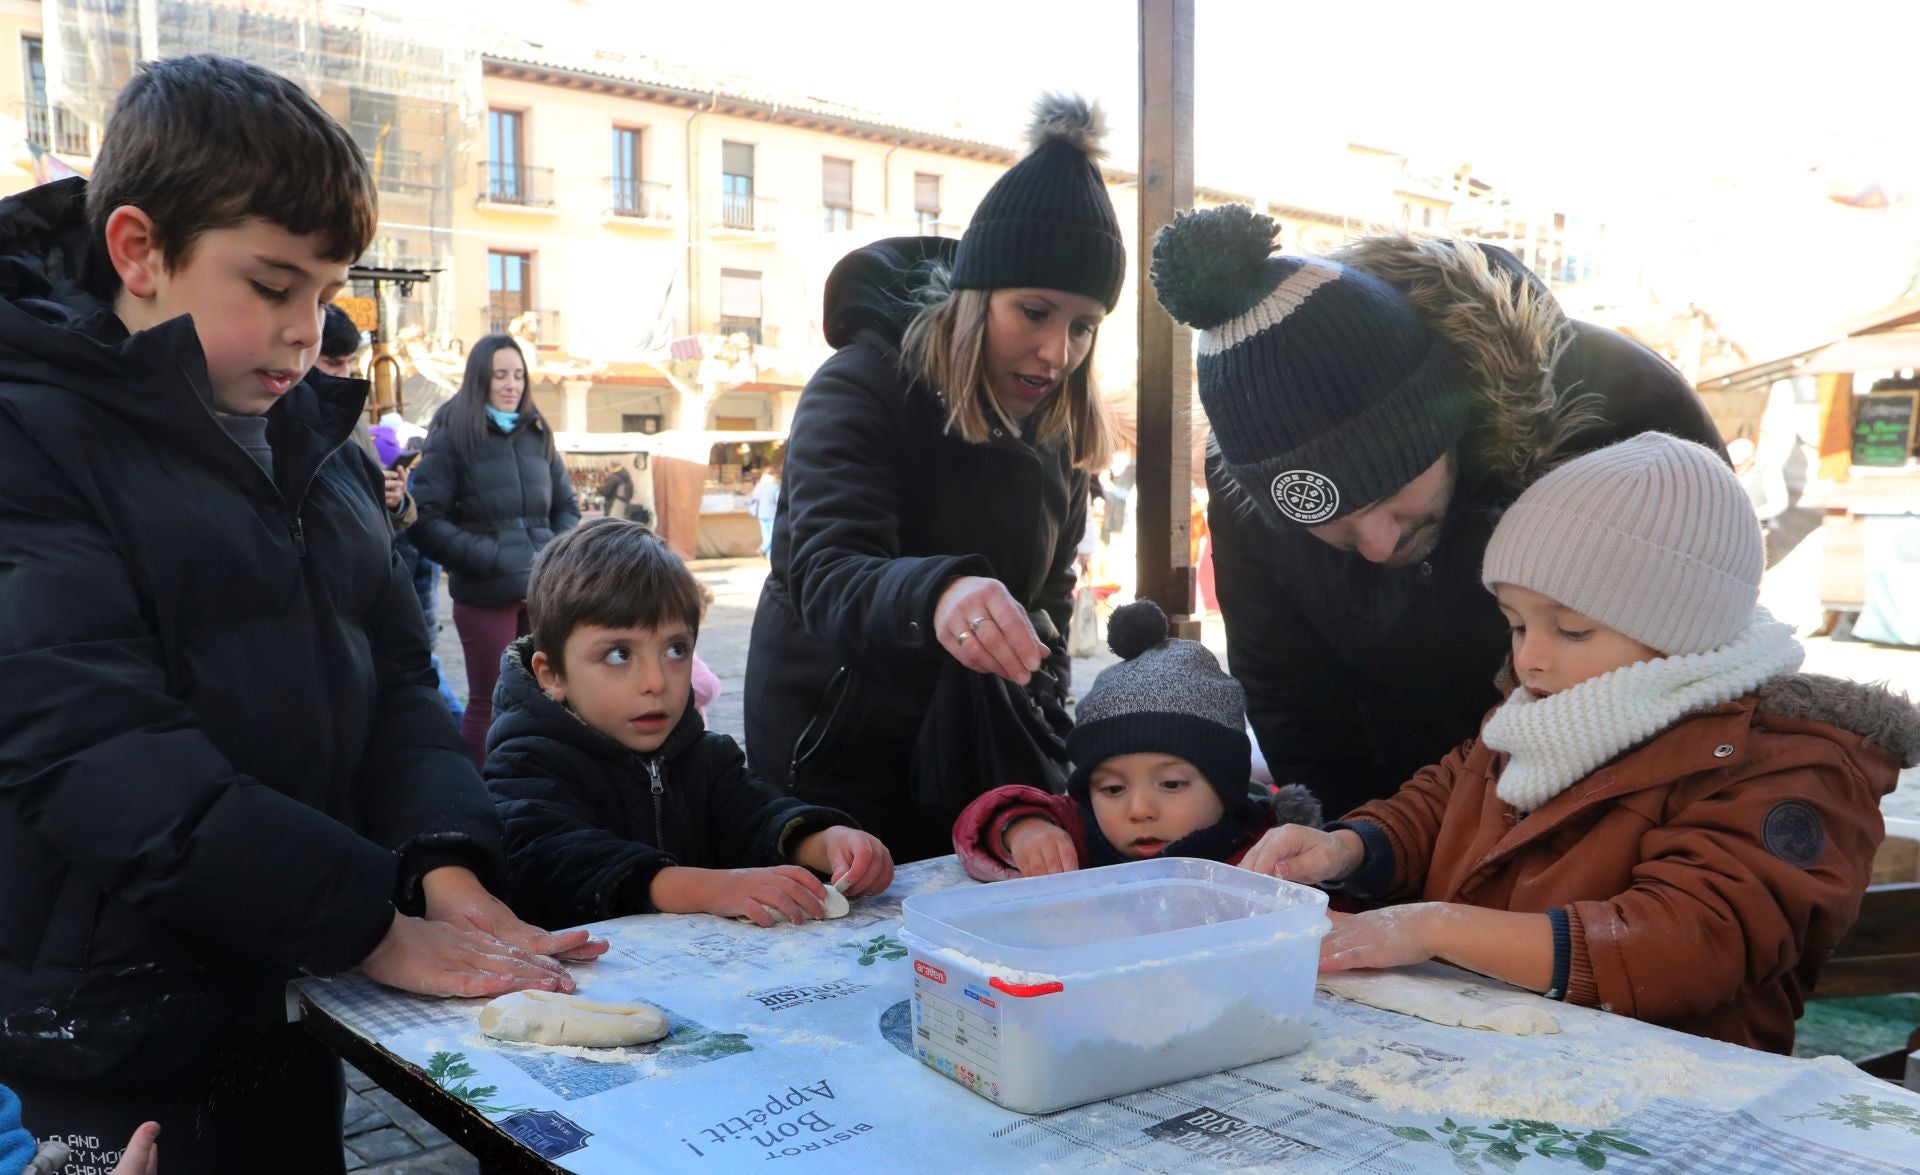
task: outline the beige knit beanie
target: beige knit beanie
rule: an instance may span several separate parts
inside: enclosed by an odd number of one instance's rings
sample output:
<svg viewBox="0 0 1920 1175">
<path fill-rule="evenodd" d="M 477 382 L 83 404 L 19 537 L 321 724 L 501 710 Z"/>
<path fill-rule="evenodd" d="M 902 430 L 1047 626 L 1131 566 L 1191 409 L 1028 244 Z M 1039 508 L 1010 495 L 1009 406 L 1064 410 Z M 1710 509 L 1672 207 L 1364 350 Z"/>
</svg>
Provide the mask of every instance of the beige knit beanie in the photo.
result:
<svg viewBox="0 0 1920 1175">
<path fill-rule="evenodd" d="M 1764 541 L 1752 504 L 1724 459 L 1701 445 L 1656 432 L 1649 432 L 1581 456 L 1546 475 L 1525 491 L 1499 522 L 1484 555 L 1482 581 L 1490 589 L 1502 582 L 1541 593 L 1667 655 L 1701 653 L 1726 645 L 1751 623 L 1765 561 Z"/>
</svg>

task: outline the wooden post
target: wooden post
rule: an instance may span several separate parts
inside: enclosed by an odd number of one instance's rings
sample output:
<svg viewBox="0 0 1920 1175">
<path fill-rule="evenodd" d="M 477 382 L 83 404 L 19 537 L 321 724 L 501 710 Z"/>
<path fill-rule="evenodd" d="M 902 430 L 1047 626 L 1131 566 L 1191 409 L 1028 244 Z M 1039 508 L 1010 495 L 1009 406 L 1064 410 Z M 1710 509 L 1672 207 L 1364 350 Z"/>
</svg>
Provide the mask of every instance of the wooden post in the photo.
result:
<svg viewBox="0 0 1920 1175">
<path fill-rule="evenodd" d="M 1155 600 L 1169 616 L 1176 636 L 1197 640 L 1201 625 L 1190 618 L 1195 597 L 1190 552 L 1192 475 L 1190 434 L 1192 366 L 1190 332 L 1172 320 L 1157 302 L 1149 277 L 1152 243 L 1159 230 L 1192 205 L 1194 191 L 1192 137 L 1194 61 L 1194 0 L 1139 0 L 1141 103 L 1141 142 L 1136 277 L 1138 320 L 1137 418 L 1138 444 L 1135 504 L 1137 595 Z"/>
</svg>

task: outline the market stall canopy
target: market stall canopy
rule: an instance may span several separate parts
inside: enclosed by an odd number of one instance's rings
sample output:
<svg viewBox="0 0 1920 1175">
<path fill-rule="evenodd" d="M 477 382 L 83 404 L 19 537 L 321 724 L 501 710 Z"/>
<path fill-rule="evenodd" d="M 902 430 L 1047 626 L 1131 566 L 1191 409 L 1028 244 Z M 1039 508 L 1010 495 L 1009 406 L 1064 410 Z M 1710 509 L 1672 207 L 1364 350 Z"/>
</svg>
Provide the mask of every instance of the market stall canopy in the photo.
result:
<svg viewBox="0 0 1920 1175">
<path fill-rule="evenodd" d="M 1920 369 L 1920 327 L 1849 336 L 1837 341 L 1810 354 L 1796 369 L 1795 374 L 1828 374 L 1870 371 Z"/>
</svg>

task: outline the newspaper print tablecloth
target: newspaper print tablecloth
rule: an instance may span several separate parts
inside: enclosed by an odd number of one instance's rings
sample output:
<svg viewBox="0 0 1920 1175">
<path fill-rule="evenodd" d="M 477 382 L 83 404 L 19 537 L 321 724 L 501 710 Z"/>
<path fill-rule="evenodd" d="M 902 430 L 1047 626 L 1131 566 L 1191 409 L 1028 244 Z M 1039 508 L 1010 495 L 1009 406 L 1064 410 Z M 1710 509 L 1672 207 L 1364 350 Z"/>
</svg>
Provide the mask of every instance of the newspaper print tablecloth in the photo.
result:
<svg viewBox="0 0 1920 1175">
<path fill-rule="evenodd" d="M 310 1001 L 348 1028 L 427 1074 L 443 1089 L 567 1172 L 841 1171 L 907 1163 L 940 1170 L 1211 1171 L 1258 1168 L 1308 1172 L 1531 1171 L 1685 1172 L 1698 1175 L 1920 1171 L 1920 1097 L 1862 1075 L 1836 1057 L 1804 1062 L 1706 1041 L 1590 1010 L 1555 1005 L 1560 1035 L 1517 1038 L 1442 1026 L 1320 994 L 1309 1047 L 1288 1057 L 1040 1117 L 1005 1111 L 914 1060 L 907 956 L 898 939 L 902 898 L 919 890 L 971 883 L 947 857 L 902 868 L 893 887 L 838 921 L 766 930 L 705 916 L 642 916 L 600 925 L 614 945 L 604 960 L 574 969 L 587 997 L 648 1000 L 669 1012 L 672 1034 L 660 1044 L 625 1050 L 556 1050 L 491 1041 L 476 1029 L 481 1001 L 437 1001 L 405 996 L 356 977 L 301 984 Z M 1493 1000 L 1536 998 L 1482 984 Z"/>
</svg>

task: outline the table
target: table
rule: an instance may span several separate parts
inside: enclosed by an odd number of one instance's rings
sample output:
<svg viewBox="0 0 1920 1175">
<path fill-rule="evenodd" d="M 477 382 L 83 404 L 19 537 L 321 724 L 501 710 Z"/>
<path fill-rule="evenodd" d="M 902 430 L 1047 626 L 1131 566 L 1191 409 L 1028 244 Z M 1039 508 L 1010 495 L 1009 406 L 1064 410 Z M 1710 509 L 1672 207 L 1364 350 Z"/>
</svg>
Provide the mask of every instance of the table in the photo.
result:
<svg viewBox="0 0 1920 1175">
<path fill-rule="evenodd" d="M 488 1172 L 809 1172 L 882 1169 L 1205 1171 L 1248 1169 L 1361 1172 L 1594 1170 L 1709 1175 L 1920 1171 L 1920 1097 L 1863 1075 L 1836 1057 L 1804 1062 L 1692 1037 L 1593 1010 L 1551 1004 L 1563 1030 L 1555 1036 L 1511 1037 L 1442 1026 L 1320 993 L 1309 1046 L 1295 1055 L 1045 1116 L 1029 1117 L 1001 1109 L 913 1059 L 909 963 L 898 939 L 902 899 L 913 892 L 972 883 L 951 857 L 901 867 L 893 886 L 836 922 L 762 929 L 708 916 L 641 915 L 598 925 L 614 945 L 601 961 L 574 968 L 583 995 L 607 1000 L 644 999 L 668 1011 L 673 1032 L 665 1042 L 614 1053 L 511 1045 L 482 1038 L 475 1025 L 482 1001 L 433 1001 L 384 989 L 357 975 L 294 985 L 309 1030 L 479 1157 Z M 1541 998 L 1430 964 L 1468 994 L 1497 1003 Z"/>
</svg>

